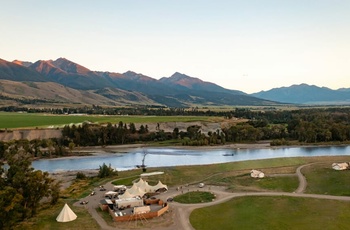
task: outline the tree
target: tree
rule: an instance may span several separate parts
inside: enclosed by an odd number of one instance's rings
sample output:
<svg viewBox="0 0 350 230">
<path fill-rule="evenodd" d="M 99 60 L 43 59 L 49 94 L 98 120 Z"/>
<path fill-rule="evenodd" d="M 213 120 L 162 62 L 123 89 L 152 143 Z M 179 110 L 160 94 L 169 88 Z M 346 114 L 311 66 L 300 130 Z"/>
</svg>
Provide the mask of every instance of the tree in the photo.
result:
<svg viewBox="0 0 350 230">
<path fill-rule="evenodd" d="M 129 125 L 129 129 L 132 134 L 136 133 L 136 128 L 134 123 L 130 123 Z"/>
<path fill-rule="evenodd" d="M 177 127 L 175 127 L 173 131 L 172 135 L 174 139 L 177 139 L 179 135 L 179 128 Z"/>
<path fill-rule="evenodd" d="M 36 214 L 38 208 L 41 200 L 45 197 L 51 197 L 51 203 L 56 203 L 59 196 L 59 190 L 60 184 L 52 179 L 47 172 L 43 172 L 39 170 L 34 170 L 31 166 L 31 155 L 29 154 L 23 149 L 11 148 L 7 153 L 7 161 L 9 168 L 6 175 L 6 179 L 2 179 L 0 185 L 0 208 L 3 212 L 0 212 L 0 229 L 11 228 L 11 224 L 23 220 Z"/>
<path fill-rule="evenodd" d="M 75 147 L 75 146 L 74 142 L 70 142 L 69 145 L 69 149 L 71 153 L 72 153 L 72 152 Z"/>
<path fill-rule="evenodd" d="M 144 126 L 142 124 L 139 129 L 139 133 L 142 134 L 146 133 L 146 130 Z"/>
<path fill-rule="evenodd" d="M 99 170 L 98 177 L 103 178 L 108 177 L 112 175 L 116 175 L 118 174 L 116 170 L 114 170 L 111 166 L 111 165 L 110 163 L 108 167 L 104 162 L 103 165 L 98 167 L 100 168 Z"/>
</svg>

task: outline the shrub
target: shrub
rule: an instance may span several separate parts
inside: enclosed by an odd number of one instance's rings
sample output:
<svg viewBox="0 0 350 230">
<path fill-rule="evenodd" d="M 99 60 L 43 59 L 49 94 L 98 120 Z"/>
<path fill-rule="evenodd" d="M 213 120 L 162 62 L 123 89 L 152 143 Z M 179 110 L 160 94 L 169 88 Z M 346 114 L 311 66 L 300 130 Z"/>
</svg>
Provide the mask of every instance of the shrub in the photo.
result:
<svg viewBox="0 0 350 230">
<path fill-rule="evenodd" d="M 98 175 L 98 177 L 103 178 L 118 174 L 118 172 L 111 167 L 111 165 L 110 163 L 108 167 L 104 162 L 102 166 L 98 166 L 100 167 Z"/>
<path fill-rule="evenodd" d="M 80 180 L 81 179 L 86 179 L 86 175 L 82 172 L 78 172 L 76 175 L 76 179 Z"/>
</svg>

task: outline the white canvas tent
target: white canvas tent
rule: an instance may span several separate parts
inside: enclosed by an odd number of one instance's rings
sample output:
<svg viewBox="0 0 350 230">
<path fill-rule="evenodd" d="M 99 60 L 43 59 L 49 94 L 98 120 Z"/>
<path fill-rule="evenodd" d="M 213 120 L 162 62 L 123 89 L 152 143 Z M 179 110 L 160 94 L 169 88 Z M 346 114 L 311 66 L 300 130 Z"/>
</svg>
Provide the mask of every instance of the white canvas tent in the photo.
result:
<svg viewBox="0 0 350 230">
<path fill-rule="evenodd" d="M 258 170 L 253 170 L 255 169 L 251 170 L 251 177 L 254 178 L 264 178 L 265 176 L 266 175 L 262 172 Z"/>
<path fill-rule="evenodd" d="M 349 163 L 343 162 L 345 163 L 334 163 L 332 164 L 332 168 L 335 170 L 344 170 L 349 169 L 350 165 L 349 167 Z"/>
<path fill-rule="evenodd" d="M 75 220 L 77 217 L 77 216 L 66 203 L 59 214 L 56 219 L 58 223 L 59 222 L 67 222 Z"/>
<path fill-rule="evenodd" d="M 168 190 L 167 185 L 162 184 L 160 181 L 159 181 L 157 185 L 153 186 L 149 185 L 147 181 L 146 181 L 141 178 L 140 178 L 138 182 L 134 183 L 133 185 L 129 190 L 130 193 L 133 194 L 137 194 L 137 187 L 138 189 L 145 192 L 142 194 L 149 192 L 154 192 L 159 189 L 162 188 L 166 188 L 164 189 Z"/>
</svg>

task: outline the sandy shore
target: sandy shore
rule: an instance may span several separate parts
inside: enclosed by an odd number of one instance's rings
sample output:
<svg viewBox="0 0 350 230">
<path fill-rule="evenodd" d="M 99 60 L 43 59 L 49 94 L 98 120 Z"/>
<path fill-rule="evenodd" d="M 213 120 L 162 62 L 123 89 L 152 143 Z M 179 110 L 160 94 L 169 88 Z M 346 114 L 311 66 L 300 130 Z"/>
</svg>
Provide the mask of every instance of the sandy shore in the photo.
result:
<svg viewBox="0 0 350 230">
<path fill-rule="evenodd" d="M 99 155 L 101 154 L 126 153 L 134 149 L 141 148 L 163 148 L 186 149 L 255 149 L 272 148 L 276 148 L 270 146 L 270 142 L 258 142 L 260 143 L 247 144 L 243 144 L 239 143 L 235 144 L 220 145 L 212 146 L 160 146 L 154 146 L 147 144 L 137 144 L 121 145 L 101 146 L 97 146 L 81 147 L 77 148 L 72 152 L 79 154 Z M 292 146 L 287 146 L 290 147 Z"/>
</svg>

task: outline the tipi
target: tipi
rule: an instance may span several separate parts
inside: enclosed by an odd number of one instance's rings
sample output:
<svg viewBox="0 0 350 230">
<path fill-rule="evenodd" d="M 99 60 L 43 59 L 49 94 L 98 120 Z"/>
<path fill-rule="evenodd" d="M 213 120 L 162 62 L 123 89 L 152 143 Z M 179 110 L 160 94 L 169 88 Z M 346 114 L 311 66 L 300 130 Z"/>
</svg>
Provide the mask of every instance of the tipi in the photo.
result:
<svg viewBox="0 0 350 230">
<path fill-rule="evenodd" d="M 77 216 L 66 203 L 63 208 L 59 214 L 56 219 L 59 222 L 67 222 L 75 220 L 77 217 Z"/>
</svg>

